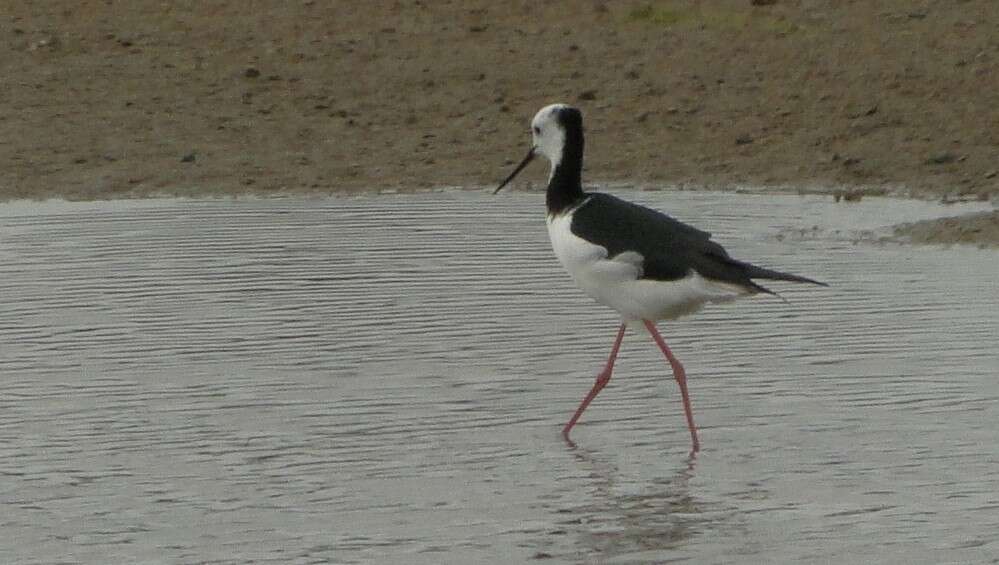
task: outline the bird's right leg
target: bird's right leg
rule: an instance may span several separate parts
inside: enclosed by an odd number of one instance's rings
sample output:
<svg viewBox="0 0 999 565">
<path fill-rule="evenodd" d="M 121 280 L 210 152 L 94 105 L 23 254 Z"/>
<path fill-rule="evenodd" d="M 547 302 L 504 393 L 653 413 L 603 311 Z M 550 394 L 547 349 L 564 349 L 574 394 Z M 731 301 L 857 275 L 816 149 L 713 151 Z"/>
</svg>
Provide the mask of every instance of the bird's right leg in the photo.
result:
<svg viewBox="0 0 999 565">
<path fill-rule="evenodd" d="M 685 370 L 680 362 L 673 354 L 658 331 L 654 322 L 647 320 L 643 322 L 656 343 L 664 354 L 672 368 L 676 382 L 677 382 L 681 392 L 683 406 L 688 426 L 692 441 L 692 447 L 691 456 L 699 451 L 699 442 L 695 424 L 693 418 L 692 410 L 687 387 Z"/>
<path fill-rule="evenodd" d="M 623 323 L 620 327 L 609 357 L 603 370 L 597 375 L 595 384 L 579 406 L 569 422 L 565 426 L 562 431 L 563 436 L 567 441 L 569 438 L 569 433 L 589 404 L 606 385 L 609 381 L 611 377 L 614 364 L 617 356 L 627 327 L 627 323 Z"/>
</svg>

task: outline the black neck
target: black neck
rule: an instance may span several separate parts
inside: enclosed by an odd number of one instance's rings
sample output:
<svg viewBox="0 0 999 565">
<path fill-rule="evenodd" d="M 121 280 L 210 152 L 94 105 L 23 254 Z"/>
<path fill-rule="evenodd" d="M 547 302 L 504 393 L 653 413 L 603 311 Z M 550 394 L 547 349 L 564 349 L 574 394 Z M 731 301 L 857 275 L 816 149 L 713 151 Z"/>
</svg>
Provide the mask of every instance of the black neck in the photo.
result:
<svg viewBox="0 0 999 565">
<path fill-rule="evenodd" d="M 557 215 L 572 207 L 584 196 L 581 184 L 581 176 L 584 142 L 581 124 L 569 124 L 566 130 L 566 134 L 561 162 L 555 167 L 547 189 L 546 199 L 548 214 Z"/>
</svg>

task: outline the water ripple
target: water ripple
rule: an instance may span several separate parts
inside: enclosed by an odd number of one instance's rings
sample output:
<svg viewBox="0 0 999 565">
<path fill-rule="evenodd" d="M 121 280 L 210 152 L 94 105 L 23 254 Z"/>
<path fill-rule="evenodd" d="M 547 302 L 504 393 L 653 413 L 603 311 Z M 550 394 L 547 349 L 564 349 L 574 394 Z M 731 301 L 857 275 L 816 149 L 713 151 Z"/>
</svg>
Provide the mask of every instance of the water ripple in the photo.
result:
<svg viewBox="0 0 999 565">
<path fill-rule="evenodd" d="M 636 330 L 629 331 L 614 379 L 576 430 L 577 448 L 563 445 L 556 432 L 589 386 L 614 336 L 616 319 L 577 292 L 550 255 L 539 194 L 448 193 L 314 200 L 186 201 L 17 204 L 0 209 L 0 254 L 6 263 L 0 286 L 0 494 L 4 508 L 0 562 L 307 562 L 370 563 L 509 562 L 549 557 L 556 562 L 790 562 L 839 561 L 982 562 L 995 548 L 999 484 L 999 384 L 997 255 L 987 250 L 857 246 L 858 232 L 944 213 L 937 204 L 871 198 L 847 207 L 814 197 L 648 192 L 626 194 L 711 230 L 734 254 L 828 281 L 831 289 L 776 285 L 788 302 L 763 297 L 708 311 L 661 327 L 687 368 L 705 450 L 695 462 L 685 459 L 687 440 L 674 385 L 655 347 Z"/>
</svg>

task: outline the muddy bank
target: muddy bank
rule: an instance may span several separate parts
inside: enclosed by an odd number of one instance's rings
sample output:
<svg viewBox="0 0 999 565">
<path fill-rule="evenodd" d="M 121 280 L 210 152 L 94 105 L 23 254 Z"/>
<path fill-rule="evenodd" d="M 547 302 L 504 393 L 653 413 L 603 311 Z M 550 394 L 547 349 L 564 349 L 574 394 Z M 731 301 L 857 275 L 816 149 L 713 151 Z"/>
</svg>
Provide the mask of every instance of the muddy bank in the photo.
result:
<svg viewBox="0 0 999 565">
<path fill-rule="evenodd" d="M 215 2 L 71 2 L 62 0 L 7 6 L 0 41 L 8 56 L 0 59 L 5 86 L 0 96 L 7 111 L 0 121 L 0 198 L 92 199 L 135 196 L 348 191 L 491 185 L 525 149 L 527 121 L 540 106 L 556 100 L 577 104 L 586 112 L 588 130 L 587 181 L 721 188 L 751 185 L 801 190 L 858 189 L 925 196 L 956 195 L 987 198 L 999 193 L 999 43 L 995 35 L 999 17 L 992 0 L 968 0 L 958 6 L 906 0 L 840 3 L 782 0 L 763 7 L 744 0 L 704 3 L 691 0 L 564 3 L 414 2 Z"/>
<path fill-rule="evenodd" d="M 974 244 L 982 246 L 999 247 L 999 211 L 993 211 L 933 220 L 902 224 L 895 228 L 893 239 L 898 241 L 921 244 Z"/>
</svg>

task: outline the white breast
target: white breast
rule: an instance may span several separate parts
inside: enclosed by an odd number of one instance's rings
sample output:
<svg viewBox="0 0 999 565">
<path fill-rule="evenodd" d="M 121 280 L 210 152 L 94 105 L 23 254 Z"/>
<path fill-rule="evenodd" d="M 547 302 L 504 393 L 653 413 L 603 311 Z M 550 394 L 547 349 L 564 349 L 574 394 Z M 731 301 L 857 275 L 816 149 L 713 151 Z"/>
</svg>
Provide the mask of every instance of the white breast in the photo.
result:
<svg viewBox="0 0 999 565">
<path fill-rule="evenodd" d="M 693 271 L 687 277 L 674 281 L 660 281 L 641 279 L 643 255 L 630 250 L 609 258 L 607 249 L 578 237 L 571 232 L 572 212 L 555 216 L 549 216 L 547 221 L 548 231 L 555 255 L 581 289 L 598 302 L 614 309 L 627 321 L 671 319 L 695 312 L 708 302 L 724 302 L 748 294 L 745 288 L 706 279 Z"/>
</svg>

